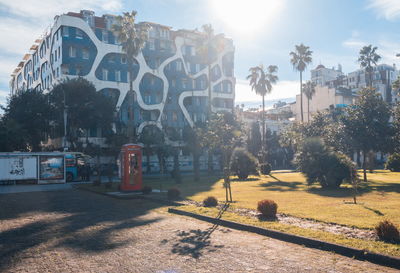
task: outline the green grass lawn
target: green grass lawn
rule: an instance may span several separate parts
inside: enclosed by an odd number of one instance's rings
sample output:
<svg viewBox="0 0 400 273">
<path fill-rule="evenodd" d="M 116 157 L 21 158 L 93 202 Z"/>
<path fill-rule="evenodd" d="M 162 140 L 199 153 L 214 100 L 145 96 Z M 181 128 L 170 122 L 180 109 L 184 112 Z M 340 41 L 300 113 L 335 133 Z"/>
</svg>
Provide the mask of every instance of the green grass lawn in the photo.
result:
<svg viewBox="0 0 400 273">
<path fill-rule="evenodd" d="M 281 173 L 273 172 L 272 177 L 268 176 L 252 177 L 246 181 L 237 181 L 233 180 L 232 185 L 233 198 L 235 202 L 232 206 L 255 209 L 258 201 L 264 199 L 273 199 L 278 205 L 278 212 L 284 213 L 304 218 L 310 218 L 326 222 L 331 222 L 355 227 L 372 229 L 381 220 L 388 219 L 400 226 L 400 173 L 380 170 L 368 175 L 369 182 L 363 182 L 359 189 L 358 204 L 352 204 L 352 189 L 347 185 L 343 185 L 341 189 L 335 190 L 323 190 L 318 185 L 308 186 L 303 175 L 295 172 Z M 182 184 L 175 184 L 172 179 L 148 179 L 143 183 L 158 189 L 161 184 L 164 190 L 175 186 L 180 189 L 184 197 L 197 201 L 201 201 L 208 196 L 214 196 L 222 202 L 225 198 L 225 190 L 222 185 L 223 181 L 217 177 L 204 177 L 196 184 L 191 177 L 184 177 Z"/>
</svg>

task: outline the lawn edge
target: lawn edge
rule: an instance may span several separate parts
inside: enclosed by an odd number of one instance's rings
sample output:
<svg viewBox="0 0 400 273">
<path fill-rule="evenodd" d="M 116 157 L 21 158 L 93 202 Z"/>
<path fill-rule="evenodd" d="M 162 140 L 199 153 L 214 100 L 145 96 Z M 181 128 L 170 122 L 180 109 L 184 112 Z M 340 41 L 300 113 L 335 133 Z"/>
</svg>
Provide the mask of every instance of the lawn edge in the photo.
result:
<svg viewBox="0 0 400 273">
<path fill-rule="evenodd" d="M 380 254 L 332 243 L 327 242 L 298 235 L 291 234 L 274 230 L 235 222 L 227 220 L 224 220 L 186 211 L 173 208 L 169 208 L 167 212 L 179 215 L 186 216 L 218 225 L 238 230 L 250 232 L 287 242 L 327 251 L 335 252 L 335 253 L 362 261 L 368 261 L 377 264 L 398 269 L 400 269 L 400 258 L 392 256 Z"/>
</svg>

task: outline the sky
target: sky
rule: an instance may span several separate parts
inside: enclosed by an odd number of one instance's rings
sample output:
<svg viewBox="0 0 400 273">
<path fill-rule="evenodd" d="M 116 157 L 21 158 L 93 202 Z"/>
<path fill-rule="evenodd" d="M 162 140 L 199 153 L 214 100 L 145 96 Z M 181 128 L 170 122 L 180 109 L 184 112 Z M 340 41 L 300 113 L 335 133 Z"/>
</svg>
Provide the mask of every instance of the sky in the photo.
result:
<svg viewBox="0 0 400 273">
<path fill-rule="evenodd" d="M 177 29 L 201 29 L 202 25 L 211 23 L 217 33 L 223 33 L 234 40 L 235 52 L 236 104 L 255 105 L 261 100 L 250 88 L 246 79 L 249 68 L 260 64 L 269 65 L 277 65 L 279 81 L 273 88 L 272 93 L 265 99 L 274 100 L 295 97 L 299 92 L 299 74 L 291 67 L 289 54 L 296 44 L 305 43 L 313 52 L 313 61 L 306 72 L 304 78 L 309 79 L 311 70 L 321 63 L 327 67 L 337 67 L 340 63 L 345 73 L 358 69 L 357 56 L 361 47 L 370 44 L 378 47 L 378 52 L 382 57 L 382 63 L 400 65 L 400 59 L 394 56 L 400 52 L 400 0 L 240 0 L 67 0 L 0 0 L 0 31 L 1 35 L 0 52 L 0 104 L 5 105 L 9 91 L 9 82 L 11 73 L 36 39 L 52 24 L 54 16 L 68 12 L 89 9 L 95 11 L 98 16 L 105 14 L 120 14 L 124 11 L 137 10 L 138 20 L 155 22 Z"/>
</svg>

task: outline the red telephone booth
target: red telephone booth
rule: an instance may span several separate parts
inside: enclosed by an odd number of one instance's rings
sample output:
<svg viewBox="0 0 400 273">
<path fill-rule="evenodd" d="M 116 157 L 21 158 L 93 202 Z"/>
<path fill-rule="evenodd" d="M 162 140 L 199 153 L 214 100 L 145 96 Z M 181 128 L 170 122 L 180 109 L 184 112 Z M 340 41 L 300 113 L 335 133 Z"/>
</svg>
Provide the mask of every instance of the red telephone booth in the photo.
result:
<svg viewBox="0 0 400 273">
<path fill-rule="evenodd" d="M 122 146 L 120 156 L 120 164 L 121 184 L 121 188 L 120 186 L 121 191 L 138 191 L 142 189 L 142 146 L 135 144 L 126 144 Z"/>
</svg>

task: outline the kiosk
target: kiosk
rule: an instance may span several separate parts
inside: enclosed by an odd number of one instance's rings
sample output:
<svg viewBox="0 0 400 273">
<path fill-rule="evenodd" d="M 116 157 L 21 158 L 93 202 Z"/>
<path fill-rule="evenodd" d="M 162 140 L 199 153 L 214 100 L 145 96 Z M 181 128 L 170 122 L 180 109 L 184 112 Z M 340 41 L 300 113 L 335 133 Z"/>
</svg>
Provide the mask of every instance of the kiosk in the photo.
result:
<svg viewBox="0 0 400 273">
<path fill-rule="evenodd" d="M 122 146 L 120 156 L 120 165 L 121 185 L 120 187 L 121 191 L 140 191 L 142 188 L 142 146 L 135 144 L 126 144 Z"/>
</svg>

